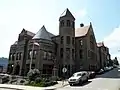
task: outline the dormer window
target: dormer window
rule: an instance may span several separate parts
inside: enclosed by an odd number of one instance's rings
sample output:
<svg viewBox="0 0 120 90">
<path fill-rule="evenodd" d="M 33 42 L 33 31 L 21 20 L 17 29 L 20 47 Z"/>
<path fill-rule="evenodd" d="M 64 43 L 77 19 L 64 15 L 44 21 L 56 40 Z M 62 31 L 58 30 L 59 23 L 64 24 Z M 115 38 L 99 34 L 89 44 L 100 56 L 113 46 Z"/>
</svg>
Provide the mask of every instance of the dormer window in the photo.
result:
<svg viewBox="0 0 120 90">
<path fill-rule="evenodd" d="M 67 20 L 67 26 L 70 27 L 70 20 Z"/>
<path fill-rule="evenodd" d="M 64 25 L 64 20 L 63 20 L 60 22 L 60 26 L 63 27 Z"/>
</svg>

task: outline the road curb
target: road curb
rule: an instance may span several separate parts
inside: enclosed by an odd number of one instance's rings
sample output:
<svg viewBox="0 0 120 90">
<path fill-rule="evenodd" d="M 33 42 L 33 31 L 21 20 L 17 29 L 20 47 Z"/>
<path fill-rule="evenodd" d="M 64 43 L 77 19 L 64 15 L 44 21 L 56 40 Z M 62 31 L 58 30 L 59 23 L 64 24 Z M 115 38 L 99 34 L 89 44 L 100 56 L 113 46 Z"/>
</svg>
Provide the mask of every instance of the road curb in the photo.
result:
<svg viewBox="0 0 120 90">
<path fill-rule="evenodd" d="M 54 88 L 54 90 L 59 89 L 57 88 L 62 88 L 70 84 L 66 84 L 64 85 L 63 85 L 59 87 Z"/>
<path fill-rule="evenodd" d="M 70 84 L 67 84 L 57 87 L 49 89 L 50 88 L 47 89 L 43 89 L 46 90 L 57 90 L 58 88 L 62 88 Z"/>
</svg>

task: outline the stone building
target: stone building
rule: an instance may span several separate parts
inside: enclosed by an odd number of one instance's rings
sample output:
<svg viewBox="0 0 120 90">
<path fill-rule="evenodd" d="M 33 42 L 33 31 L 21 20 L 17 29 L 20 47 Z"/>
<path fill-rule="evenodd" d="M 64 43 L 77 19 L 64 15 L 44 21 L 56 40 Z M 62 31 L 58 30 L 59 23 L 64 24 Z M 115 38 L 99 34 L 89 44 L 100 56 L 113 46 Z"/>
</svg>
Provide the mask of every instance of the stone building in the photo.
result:
<svg viewBox="0 0 120 90">
<path fill-rule="evenodd" d="M 82 23 L 81 26 L 79 28 L 75 29 L 75 19 L 74 17 L 68 9 L 66 9 L 61 15 L 59 19 L 59 35 L 56 36 L 46 30 L 45 26 L 44 26 L 35 34 L 31 32 L 24 29 L 22 31 L 19 35 L 18 39 L 12 46 L 11 44 L 9 55 L 9 63 L 8 67 L 14 66 L 12 67 L 14 68 L 9 68 L 8 71 L 10 73 L 20 75 L 26 75 L 27 73 L 30 69 L 30 67 L 39 69 L 42 75 L 52 75 L 53 69 L 55 67 L 57 71 L 58 76 L 62 76 L 63 75 L 62 70 L 63 66 L 67 68 L 66 76 L 70 76 L 71 75 L 75 72 L 81 70 L 97 70 L 99 61 L 97 59 L 97 46 L 95 36 L 93 31 L 92 24 L 85 26 Z M 31 62 L 31 57 L 32 59 L 32 65 Z"/>
<path fill-rule="evenodd" d="M 97 42 L 98 54 L 99 52 L 98 56 L 100 63 L 100 68 L 102 68 L 106 67 L 109 62 L 110 59 L 111 61 L 111 57 L 109 52 L 109 48 L 105 46 L 103 42 L 99 42 L 98 44 Z"/>
<path fill-rule="evenodd" d="M 95 36 L 93 30 L 91 22 L 90 25 L 86 26 L 85 26 L 82 24 L 81 24 L 79 29 L 78 27 L 75 31 L 75 42 L 76 46 L 75 44 L 76 54 L 75 52 L 77 71 L 81 70 L 79 69 L 86 70 L 97 70 L 98 68 L 98 63 L 99 61 L 97 59 L 97 49 Z"/>
</svg>

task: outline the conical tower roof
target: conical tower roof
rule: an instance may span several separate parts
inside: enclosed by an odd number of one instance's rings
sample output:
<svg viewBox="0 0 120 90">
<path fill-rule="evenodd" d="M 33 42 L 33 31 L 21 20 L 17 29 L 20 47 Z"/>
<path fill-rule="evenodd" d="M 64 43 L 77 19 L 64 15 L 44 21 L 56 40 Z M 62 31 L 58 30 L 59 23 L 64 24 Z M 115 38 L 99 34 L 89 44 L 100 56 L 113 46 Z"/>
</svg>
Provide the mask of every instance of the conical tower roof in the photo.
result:
<svg viewBox="0 0 120 90">
<path fill-rule="evenodd" d="M 71 12 L 70 12 L 68 8 L 61 14 L 60 18 L 63 17 L 71 17 L 75 19 Z"/>
<path fill-rule="evenodd" d="M 48 31 L 46 29 L 44 25 L 42 27 L 36 34 L 32 39 L 43 39 L 50 40 L 51 42 L 51 38 Z"/>
</svg>

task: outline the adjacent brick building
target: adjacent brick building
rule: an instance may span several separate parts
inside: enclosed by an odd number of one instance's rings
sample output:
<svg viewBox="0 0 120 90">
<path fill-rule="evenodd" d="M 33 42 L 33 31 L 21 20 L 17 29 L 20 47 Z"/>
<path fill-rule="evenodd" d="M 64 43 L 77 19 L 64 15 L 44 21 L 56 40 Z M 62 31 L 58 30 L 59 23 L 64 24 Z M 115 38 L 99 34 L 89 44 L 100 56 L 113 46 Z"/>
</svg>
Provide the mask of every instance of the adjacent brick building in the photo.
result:
<svg viewBox="0 0 120 90">
<path fill-rule="evenodd" d="M 109 61 L 110 59 L 111 61 L 111 57 L 109 52 L 109 48 L 105 46 L 103 42 L 99 42 L 98 44 L 97 42 L 98 54 L 99 52 L 98 57 L 98 58 L 100 62 L 100 68 L 102 68 L 106 67 Z"/>
</svg>

